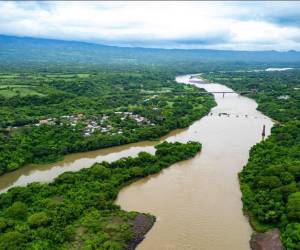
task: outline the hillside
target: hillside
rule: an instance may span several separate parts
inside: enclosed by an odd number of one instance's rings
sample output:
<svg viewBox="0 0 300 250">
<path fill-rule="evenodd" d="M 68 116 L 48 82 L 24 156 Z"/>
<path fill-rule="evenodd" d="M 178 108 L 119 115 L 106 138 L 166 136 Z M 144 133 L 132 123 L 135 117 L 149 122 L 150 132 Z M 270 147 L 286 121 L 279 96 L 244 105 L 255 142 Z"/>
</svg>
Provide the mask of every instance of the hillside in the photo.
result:
<svg viewBox="0 0 300 250">
<path fill-rule="evenodd" d="M 0 64 L 4 66 L 21 64 L 25 65 L 54 63 L 67 64 L 71 64 L 76 63 L 77 65 L 84 64 L 94 65 L 105 64 L 130 64 L 134 65 L 139 64 L 172 64 L 175 62 L 179 63 L 228 62 L 241 62 L 249 64 L 254 63 L 265 63 L 269 65 L 271 61 L 273 65 L 288 65 L 300 63 L 300 52 L 292 51 L 287 52 L 267 51 L 241 51 L 219 50 L 205 50 L 201 49 L 195 50 L 171 49 L 128 48 L 102 45 L 82 42 L 45 39 L 26 37 L 20 37 L 0 35 Z"/>
</svg>

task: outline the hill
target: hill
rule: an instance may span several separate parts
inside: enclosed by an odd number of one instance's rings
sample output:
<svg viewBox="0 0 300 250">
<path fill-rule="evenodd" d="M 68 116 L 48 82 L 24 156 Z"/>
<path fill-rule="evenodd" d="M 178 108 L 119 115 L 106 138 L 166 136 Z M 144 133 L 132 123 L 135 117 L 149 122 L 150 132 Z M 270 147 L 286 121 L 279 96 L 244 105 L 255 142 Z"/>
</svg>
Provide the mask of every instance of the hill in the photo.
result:
<svg viewBox="0 0 300 250">
<path fill-rule="evenodd" d="M 83 42 L 46 39 L 27 37 L 18 37 L 14 36 L 0 35 L 0 65 L 40 65 L 52 63 L 84 65 L 115 64 L 146 65 L 165 65 L 200 63 L 235 63 L 237 62 L 250 64 L 261 63 L 276 65 L 288 65 L 300 63 L 300 52 L 294 51 L 283 52 L 273 51 L 241 51 L 192 49 L 194 50 L 174 49 L 164 49 L 136 48 L 109 46 Z"/>
</svg>

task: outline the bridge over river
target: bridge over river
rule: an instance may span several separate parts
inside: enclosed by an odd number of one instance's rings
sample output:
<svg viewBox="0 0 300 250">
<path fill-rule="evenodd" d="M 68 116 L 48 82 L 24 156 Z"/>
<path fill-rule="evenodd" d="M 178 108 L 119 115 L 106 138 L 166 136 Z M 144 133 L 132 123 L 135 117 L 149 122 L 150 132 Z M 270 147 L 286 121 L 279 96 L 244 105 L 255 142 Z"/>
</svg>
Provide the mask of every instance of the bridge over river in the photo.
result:
<svg viewBox="0 0 300 250">
<path fill-rule="evenodd" d="M 224 98 L 225 94 L 230 94 L 243 95 L 249 93 L 258 93 L 255 91 L 239 91 L 241 92 L 237 91 L 200 91 L 196 93 L 189 93 L 193 95 L 206 94 L 222 94 Z M 187 92 L 172 92 L 175 94 L 187 94 Z"/>
</svg>

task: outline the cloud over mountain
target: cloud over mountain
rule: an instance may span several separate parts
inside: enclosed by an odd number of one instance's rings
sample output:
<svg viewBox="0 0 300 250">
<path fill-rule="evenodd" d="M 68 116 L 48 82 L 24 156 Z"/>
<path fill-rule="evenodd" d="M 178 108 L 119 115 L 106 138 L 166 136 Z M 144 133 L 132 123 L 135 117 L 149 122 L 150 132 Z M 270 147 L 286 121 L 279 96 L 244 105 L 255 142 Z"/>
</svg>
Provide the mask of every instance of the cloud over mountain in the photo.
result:
<svg viewBox="0 0 300 250">
<path fill-rule="evenodd" d="M 86 41 L 100 43 L 127 46 L 162 47 L 167 48 L 205 48 L 251 50 L 287 50 L 291 49 L 300 50 L 300 2 L 185 2 L 63 2 L 0 2 L 0 33 L 2 34 Z"/>
</svg>

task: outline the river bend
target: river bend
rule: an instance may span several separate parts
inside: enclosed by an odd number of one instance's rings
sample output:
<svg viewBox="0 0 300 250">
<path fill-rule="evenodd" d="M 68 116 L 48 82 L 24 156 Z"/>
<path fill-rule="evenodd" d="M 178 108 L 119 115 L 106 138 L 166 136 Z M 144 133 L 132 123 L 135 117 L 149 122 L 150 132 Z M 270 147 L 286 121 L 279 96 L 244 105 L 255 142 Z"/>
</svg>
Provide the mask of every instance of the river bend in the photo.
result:
<svg viewBox="0 0 300 250">
<path fill-rule="evenodd" d="M 214 94 L 217 104 L 208 115 L 192 124 L 188 129 L 174 130 L 161 140 L 186 142 L 190 140 L 199 141 L 203 144 L 202 152 L 192 159 L 175 164 L 162 172 L 136 182 L 122 189 L 116 202 L 124 209 L 150 213 L 157 217 L 157 221 L 144 240 L 137 248 L 140 250 L 249 250 L 249 241 L 252 231 L 246 218 L 242 213 L 241 194 L 238 181 L 237 174 L 247 162 L 249 151 L 252 146 L 261 140 L 262 127 L 266 125 L 266 135 L 270 135 L 270 129 L 273 124 L 271 120 L 258 111 L 256 102 L 248 98 L 233 94 Z M 45 182 L 50 181 L 65 171 L 76 171 L 89 166 L 96 162 L 107 161 L 111 162 L 123 157 L 137 155 L 140 151 L 155 152 L 153 147 L 157 142 L 145 142 L 131 144 L 89 152 L 67 155 L 62 161 L 51 164 L 27 166 L 0 177 L 0 193 L 12 187 L 25 185 L 29 183 L 38 181 Z M 231 91 L 231 89 L 219 84 L 206 84 L 202 82 L 192 84 L 210 91 Z M 178 83 L 189 84 L 190 75 L 176 77 Z"/>
</svg>

